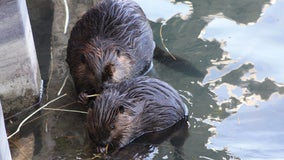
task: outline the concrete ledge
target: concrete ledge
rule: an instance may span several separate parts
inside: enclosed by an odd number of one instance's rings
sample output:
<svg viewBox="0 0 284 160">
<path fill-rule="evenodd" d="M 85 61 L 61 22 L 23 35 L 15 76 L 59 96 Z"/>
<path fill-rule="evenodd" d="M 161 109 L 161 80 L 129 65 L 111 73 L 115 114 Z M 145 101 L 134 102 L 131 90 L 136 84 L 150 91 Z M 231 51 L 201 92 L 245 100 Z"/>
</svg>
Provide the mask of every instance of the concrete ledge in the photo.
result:
<svg viewBox="0 0 284 160">
<path fill-rule="evenodd" d="M 25 0 L 1 0 L 0 5 L 0 75 L 1 73 L 0 82 L 0 98 L 2 102 L 4 114 L 10 113 L 12 111 L 19 111 L 24 108 L 29 106 L 37 102 L 40 93 L 41 81 L 37 58 L 30 24 L 29 17 Z"/>
</svg>

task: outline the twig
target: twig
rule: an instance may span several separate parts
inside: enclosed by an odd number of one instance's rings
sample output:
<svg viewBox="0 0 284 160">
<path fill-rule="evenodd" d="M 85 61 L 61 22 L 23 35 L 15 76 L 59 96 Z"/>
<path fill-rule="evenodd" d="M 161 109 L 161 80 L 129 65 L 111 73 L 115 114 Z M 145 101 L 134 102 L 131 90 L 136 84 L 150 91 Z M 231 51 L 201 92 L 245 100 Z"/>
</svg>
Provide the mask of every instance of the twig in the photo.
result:
<svg viewBox="0 0 284 160">
<path fill-rule="evenodd" d="M 48 111 L 47 113 L 43 113 L 43 114 L 33 119 L 31 119 L 31 120 L 26 122 L 23 126 L 25 126 L 25 125 L 30 123 L 48 114 L 52 112 L 53 111 Z M 62 108 L 63 108 L 70 105 L 77 103 L 78 102 L 73 101 L 75 102 L 72 102 L 68 104 L 58 107 L 59 109 Z"/>
<path fill-rule="evenodd" d="M 102 157 L 101 153 L 97 153 L 99 154 L 93 154 L 93 157 L 90 159 L 97 159 L 97 158 L 101 159 Z"/>
<path fill-rule="evenodd" d="M 65 16 L 66 14 L 65 19 L 64 33 L 65 35 L 67 33 L 67 29 L 69 21 L 69 10 L 67 0 L 64 0 L 65 12 Z"/>
<path fill-rule="evenodd" d="M 108 150 L 109 144 L 107 144 L 105 148 L 106 152 L 106 154 L 108 154 Z"/>
<path fill-rule="evenodd" d="M 88 98 L 99 96 L 101 94 L 94 94 L 86 96 Z"/>
<path fill-rule="evenodd" d="M 176 60 L 175 56 L 172 54 L 166 46 L 164 42 L 164 39 L 162 33 L 163 27 L 166 23 L 166 21 L 162 23 L 160 27 L 160 37 L 162 44 L 164 48 L 174 60 Z"/>
<path fill-rule="evenodd" d="M 68 77 L 68 73 L 63 82 L 63 83 L 58 92 L 57 95 L 58 97 L 60 95 L 64 87 L 69 76 Z"/>
<path fill-rule="evenodd" d="M 89 112 L 75 110 L 62 109 L 56 108 L 44 108 L 44 110 L 58 111 L 66 112 L 75 113 L 79 113 L 86 114 Z"/>
<path fill-rule="evenodd" d="M 21 122 L 18 127 L 16 131 L 9 136 L 8 135 L 8 139 L 9 139 L 19 132 L 21 127 L 22 127 L 22 126 L 28 119 L 41 110 L 45 107 L 61 98 L 67 95 L 66 93 L 62 95 L 58 97 L 57 97 L 54 99 L 50 101 L 41 107 L 37 109 L 37 110 L 32 113 Z"/>
</svg>

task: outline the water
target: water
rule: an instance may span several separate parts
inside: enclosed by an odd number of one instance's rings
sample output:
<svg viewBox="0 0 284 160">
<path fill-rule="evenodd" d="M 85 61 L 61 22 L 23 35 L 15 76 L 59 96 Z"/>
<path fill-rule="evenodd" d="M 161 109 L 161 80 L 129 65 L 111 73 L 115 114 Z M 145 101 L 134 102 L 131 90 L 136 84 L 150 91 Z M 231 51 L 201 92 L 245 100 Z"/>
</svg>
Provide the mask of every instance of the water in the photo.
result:
<svg viewBox="0 0 284 160">
<path fill-rule="evenodd" d="M 284 119 L 283 115 L 284 107 L 284 80 L 281 73 L 284 66 L 281 53 L 284 49 L 284 33 L 282 29 L 284 25 L 284 16 L 282 12 L 284 5 L 284 0 L 273 1 L 265 0 L 228 0 L 202 1 L 198 0 L 173 2 L 166 0 L 161 0 L 154 3 L 149 0 L 137 1 L 142 6 L 150 20 L 157 46 L 154 62 L 156 75 L 176 88 L 180 93 L 189 107 L 190 115 L 189 120 L 191 127 L 180 133 L 180 139 L 167 138 L 153 144 L 143 143 L 131 144 L 118 155 L 110 155 L 121 159 L 141 158 L 148 159 L 239 159 L 284 159 Z M 11 145 L 13 152 L 13 159 L 24 159 L 33 157 L 35 159 L 90 159 L 94 157 L 86 131 L 84 114 L 53 111 L 43 111 L 40 117 L 24 127 L 18 136 L 11 140 Z M 93 3 L 92 1 L 75 1 L 69 2 L 71 16 L 67 34 L 63 34 L 65 15 L 63 1 L 52 2 L 41 0 L 54 6 L 54 12 L 51 16 L 53 24 L 46 25 L 46 35 L 51 28 L 51 48 L 52 58 L 50 67 L 46 64 L 47 59 L 39 54 L 40 62 L 45 62 L 42 66 L 49 75 L 46 79 L 46 102 L 56 97 L 59 90 L 67 74 L 67 67 L 65 62 L 66 46 L 71 28 L 78 19 Z M 69 78 L 62 92 L 69 94 L 48 107 L 60 107 L 77 110 L 86 110 L 85 108 L 74 103 L 75 97 L 74 88 Z M 167 52 L 171 53 L 176 57 L 175 61 Z M 163 9 L 152 9 L 154 5 Z M 32 17 L 39 14 L 33 13 Z"/>
</svg>

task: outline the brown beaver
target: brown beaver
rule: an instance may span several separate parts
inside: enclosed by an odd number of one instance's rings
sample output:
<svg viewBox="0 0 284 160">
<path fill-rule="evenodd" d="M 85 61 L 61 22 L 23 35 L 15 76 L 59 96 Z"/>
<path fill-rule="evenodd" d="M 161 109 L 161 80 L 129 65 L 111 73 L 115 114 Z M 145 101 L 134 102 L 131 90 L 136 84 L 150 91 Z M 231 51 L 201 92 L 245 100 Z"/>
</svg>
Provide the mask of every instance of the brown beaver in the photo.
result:
<svg viewBox="0 0 284 160">
<path fill-rule="evenodd" d="M 155 46 L 153 39 L 153 34 L 147 19 L 142 9 L 138 5 L 138 4 L 130 0 L 103 0 L 82 16 L 82 18 L 77 22 L 73 28 L 68 42 L 67 53 L 67 59 L 66 59 L 78 93 L 85 92 L 89 94 L 100 93 L 102 90 L 105 82 L 119 82 L 126 79 L 136 77 L 143 74 L 149 70 L 152 63 L 153 53 Z"/>
<path fill-rule="evenodd" d="M 87 122 L 90 137 L 98 148 L 98 152 L 104 152 L 104 150 L 110 147 L 113 149 L 118 149 L 123 147 L 135 139 L 146 133 L 161 131 L 172 126 L 180 120 L 187 117 L 188 113 L 188 109 L 175 89 L 165 82 L 154 78 L 150 78 L 145 76 L 141 76 L 133 79 L 126 80 L 118 84 L 109 85 L 93 102 L 92 106 L 89 108 Z"/>
</svg>

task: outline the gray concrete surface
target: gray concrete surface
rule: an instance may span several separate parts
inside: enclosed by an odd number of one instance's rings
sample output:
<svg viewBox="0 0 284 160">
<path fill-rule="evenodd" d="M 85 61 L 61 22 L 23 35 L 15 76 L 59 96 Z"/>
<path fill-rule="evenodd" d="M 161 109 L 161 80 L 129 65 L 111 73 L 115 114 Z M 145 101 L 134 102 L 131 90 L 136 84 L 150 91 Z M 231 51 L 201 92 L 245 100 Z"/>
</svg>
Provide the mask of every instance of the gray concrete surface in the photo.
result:
<svg viewBox="0 0 284 160">
<path fill-rule="evenodd" d="M 37 102 L 40 93 L 41 79 L 36 53 L 34 45 L 33 37 L 31 29 L 29 17 L 25 0 L 1 0 L 0 3 L 0 98 L 2 101 L 3 110 L 4 114 L 11 112 L 16 112 Z"/>
</svg>

